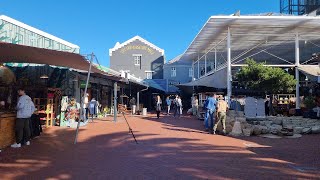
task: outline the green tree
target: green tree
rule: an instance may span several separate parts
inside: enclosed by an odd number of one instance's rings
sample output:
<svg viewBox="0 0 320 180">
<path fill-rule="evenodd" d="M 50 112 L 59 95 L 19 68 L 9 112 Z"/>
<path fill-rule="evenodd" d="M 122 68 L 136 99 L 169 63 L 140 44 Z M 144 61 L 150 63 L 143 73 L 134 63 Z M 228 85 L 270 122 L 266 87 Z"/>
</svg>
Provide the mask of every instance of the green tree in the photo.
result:
<svg viewBox="0 0 320 180">
<path fill-rule="evenodd" d="M 258 63 L 251 59 L 247 59 L 246 62 L 247 66 L 242 67 L 238 73 L 236 74 L 239 84 L 249 89 L 258 91 L 262 91 L 270 95 L 270 101 L 272 101 L 273 94 L 280 93 L 288 93 L 292 92 L 295 86 L 296 82 L 293 76 L 288 73 L 281 68 L 269 67 L 265 66 L 264 67 L 265 63 Z M 274 114 L 273 106 L 270 106 L 270 114 Z"/>
<path fill-rule="evenodd" d="M 258 63 L 251 59 L 247 59 L 246 62 L 247 66 L 242 67 L 236 75 L 240 85 L 241 85 L 249 89 L 266 92 L 264 93 L 269 94 L 284 93 L 289 93 L 293 91 L 296 83 L 296 81 L 293 76 L 289 74 L 281 68 L 269 67 L 265 66 L 264 67 L 265 63 Z"/>
</svg>

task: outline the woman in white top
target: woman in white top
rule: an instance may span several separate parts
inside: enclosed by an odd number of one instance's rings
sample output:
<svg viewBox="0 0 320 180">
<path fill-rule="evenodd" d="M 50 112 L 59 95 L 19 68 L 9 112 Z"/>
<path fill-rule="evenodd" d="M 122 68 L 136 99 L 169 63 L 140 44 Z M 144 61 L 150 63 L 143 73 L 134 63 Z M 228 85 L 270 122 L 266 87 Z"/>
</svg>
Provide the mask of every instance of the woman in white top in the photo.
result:
<svg viewBox="0 0 320 180">
<path fill-rule="evenodd" d="M 182 101 L 180 96 L 178 96 L 177 101 L 177 106 L 178 116 L 179 118 L 182 113 Z"/>
</svg>

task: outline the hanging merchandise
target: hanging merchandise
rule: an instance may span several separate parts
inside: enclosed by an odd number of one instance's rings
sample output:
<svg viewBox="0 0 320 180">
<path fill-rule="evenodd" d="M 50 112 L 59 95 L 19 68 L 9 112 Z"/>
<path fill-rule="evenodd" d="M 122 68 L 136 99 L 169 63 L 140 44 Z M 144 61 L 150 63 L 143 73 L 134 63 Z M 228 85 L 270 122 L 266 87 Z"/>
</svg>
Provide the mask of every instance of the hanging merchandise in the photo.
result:
<svg viewBox="0 0 320 180">
<path fill-rule="evenodd" d="M 68 96 L 63 96 L 61 100 L 61 112 L 59 117 L 60 121 L 60 126 L 63 127 L 68 125 L 67 122 L 66 117 L 65 119 L 66 114 L 66 112 L 68 105 Z"/>
</svg>

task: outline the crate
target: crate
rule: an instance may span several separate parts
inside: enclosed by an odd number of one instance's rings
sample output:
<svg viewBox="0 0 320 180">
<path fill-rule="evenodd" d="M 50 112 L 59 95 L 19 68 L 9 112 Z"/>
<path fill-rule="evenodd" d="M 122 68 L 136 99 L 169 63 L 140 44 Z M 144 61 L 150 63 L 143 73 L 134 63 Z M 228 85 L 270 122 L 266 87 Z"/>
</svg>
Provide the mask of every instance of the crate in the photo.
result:
<svg viewBox="0 0 320 180">
<path fill-rule="evenodd" d="M 16 114 L 6 113 L 8 114 L 4 114 L 0 115 L 0 149 L 2 149 L 9 146 L 15 142 L 15 124 Z"/>
</svg>

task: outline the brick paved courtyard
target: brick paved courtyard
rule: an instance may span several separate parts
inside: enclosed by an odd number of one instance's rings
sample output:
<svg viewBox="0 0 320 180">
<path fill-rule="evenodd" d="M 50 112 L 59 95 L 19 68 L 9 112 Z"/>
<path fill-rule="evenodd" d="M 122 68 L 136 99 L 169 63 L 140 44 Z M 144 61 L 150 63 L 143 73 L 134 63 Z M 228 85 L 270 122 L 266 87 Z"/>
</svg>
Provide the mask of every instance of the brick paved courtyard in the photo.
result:
<svg viewBox="0 0 320 180">
<path fill-rule="evenodd" d="M 156 119 L 152 115 L 145 118 L 127 116 L 139 143 L 135 144 L 123 118 L 119 117 L 119 122 L 113 123 L 111 117 L 104 120 L 98 120 L 81 129 L 77 146 L 73 144 L 75 130 L 71 129 L 55 127 L 45 130 L 42 136 L 32 141 L 31 146 L 18 149 L 6 148 L 0 154 L 0 179 L 136 179 L 316 179 L 320 177 L 320 136 L 308 135 L 298 139 L 266 139 L 255 137 L 248 137 L 236 138 L 207 134 L 202 131 L 202 122 L 187 116 L 177 119 L 166 116 Z"/>
</svg>

